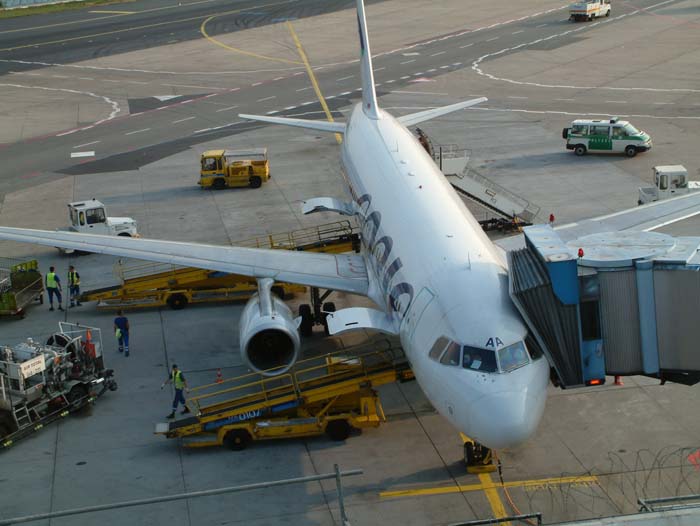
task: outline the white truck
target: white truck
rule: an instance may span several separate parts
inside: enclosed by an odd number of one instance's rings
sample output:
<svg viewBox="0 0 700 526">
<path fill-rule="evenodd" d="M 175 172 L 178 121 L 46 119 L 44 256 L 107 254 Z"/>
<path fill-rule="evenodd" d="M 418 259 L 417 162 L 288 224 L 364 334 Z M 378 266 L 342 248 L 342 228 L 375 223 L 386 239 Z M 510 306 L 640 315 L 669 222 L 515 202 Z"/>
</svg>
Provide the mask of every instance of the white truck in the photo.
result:
<svg viewBox="0 0 700 526">
<path fill-rule="evenodd" d="M 139 237 L 137 224 L 134 219 L 127 217 L 106 217 L 104 204 L 96 199 L 85 201 L 68 203 L 70 226 L 57 229 L 57 231 L 63 231 L 107 235 L 133 237 Z M 65 253 L 72 253 L 73 251 L 69 249 L 58 249 Z"/>
<path fill-rule="evenodd" d="M 646 187 L 640 187 L 639 192 L 638 205 L 641 205 L 686 194 L 700 190 L 700 181 L 688 181 L 688 174 L 686 168 L 681 165 L 663 165 L 653 167 L 654 182 L 656 186 Z"/>
<path fill-rule="evenodd" d="M 610 0 L 597 0 L 595 1 L 589 1 L 575 2 L 569 6 L 570 21 L 589 21 L 599 17 L 608 17 L 611 13 L 611 7 Z"/>
</svg>

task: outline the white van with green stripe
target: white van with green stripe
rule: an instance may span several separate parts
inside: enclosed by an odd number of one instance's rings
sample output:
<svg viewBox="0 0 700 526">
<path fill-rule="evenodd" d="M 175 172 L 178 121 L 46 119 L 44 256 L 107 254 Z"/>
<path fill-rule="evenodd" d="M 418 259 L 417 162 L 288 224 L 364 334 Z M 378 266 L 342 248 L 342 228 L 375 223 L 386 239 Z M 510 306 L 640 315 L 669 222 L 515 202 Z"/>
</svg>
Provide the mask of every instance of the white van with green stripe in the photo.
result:
<svg viewBox="0 0 700 526">
<path fill-rule="evenodd" d="M 639 152 L 644 152 L 652 149 L 652 139 L 646 132 L 639 130 L 626 121 L 620 121 L 617 117 L 609 120 L 577 120 L 573 121 L 570 128 L 563 128 L 562 137 L 567 140 L 566 148 L 574 151 L 579 157 L 589 152 L 601 152 L 624 153 L 629 157 L 633 157 Z"/>
</svg>

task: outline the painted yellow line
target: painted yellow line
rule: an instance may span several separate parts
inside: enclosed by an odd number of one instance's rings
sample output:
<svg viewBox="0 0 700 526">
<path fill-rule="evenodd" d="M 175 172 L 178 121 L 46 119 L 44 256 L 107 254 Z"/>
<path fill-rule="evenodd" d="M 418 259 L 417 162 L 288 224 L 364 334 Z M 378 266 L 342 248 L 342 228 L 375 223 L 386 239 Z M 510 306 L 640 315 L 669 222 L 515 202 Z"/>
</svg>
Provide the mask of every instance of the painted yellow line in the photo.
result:
<svg viewBox="0 0 700 526">
<path fill-rule="evenodd" d="M 200 15 L 171 21 L 167 21 L 128 28 L 87 35 L 52 41 L 33 43 L 8 48 L 0 49 L 0 52 L 36 47 L 59 44 L 67 42 L 89 39 L 104 36 L 145 29 L 148 29 L 198 20 L 210 17 L 212 15 Z M 254 8 L 261 8 L 278 6 L 289 2 L 287 0 L 273 3 L 262 4 L 252 7 L 237 9 L 220 13 L 214 16 L 223 16 L 248 11 Z M 112 15 L 105 17 L 97 18 L 104 19 L 125 15 Z M 11 31 L 2 31 L 0 34 L 6 33 Z M 52 26 L 42 26 L 45 27 L 54 27 Z"/>
<path fill-rule="evenodd" d="M 495 518 L 499 519 L 507 516 L 505 508 L 499 494 L 497 487 L 493 483 L 490 474 L 486 473 L 478 475 L 485 494 L 488 500 Z M 503 522 L 503 526 L 510 526 L 510 522 Z"/>
<path fill-rule="evenodd" d="M 200 33 L 209 41 L 219 46 L 236 53 L 266 60 L 296 65 L 301 65 L 301 62 L 285 59 L 267 56 L 247 51 L 227 45 L 210 36 L 205 29 L 207 23 L 220 15 L 213 15 L 203 21 L 200 27 Z"/>
<path fill-rule="evenodd" d="M 99 11 L 89 11 L 89 13 L 102 14 L 119 14 L 128 15 L 136 13 L 137 12 L 127 11 L 121 11 L 105 10 L 101 10 Z"/>
<path fill-rule="evenodd" d="M 383 498 L 395 497 L 424 496 L 454 493 L 479 491 L 492 488 L 498 488 L 502 486 L 491 481 L 487 484 L 483 482 L 479 484 L 462 485 L 428 488 L 402 490 L 382 492 L 378 495 Z M 593 484 L 598 482 L 598 476 L 570 476 L 568 477 L 559 477 L 518 481 L 506 482 L 502 487 L 510 488 L 521 487 L 527 490 L 531 490 L 545 489 L 550 486 L 570 484 L 575 485 L 586 485 Z"/>
<path fill-rule="evenodd" d="M 300 41 L 290 21 L 287 21 L 286 23 L 297 48 L 315 92 L 317 96 L 329 122 L 334 122 L 333 117 L 323 96 L 306 54 Z M 335 137 L 338 144 L 342 143 L 342 137 L 340 133 L 335 133 Z"/>
</svg>

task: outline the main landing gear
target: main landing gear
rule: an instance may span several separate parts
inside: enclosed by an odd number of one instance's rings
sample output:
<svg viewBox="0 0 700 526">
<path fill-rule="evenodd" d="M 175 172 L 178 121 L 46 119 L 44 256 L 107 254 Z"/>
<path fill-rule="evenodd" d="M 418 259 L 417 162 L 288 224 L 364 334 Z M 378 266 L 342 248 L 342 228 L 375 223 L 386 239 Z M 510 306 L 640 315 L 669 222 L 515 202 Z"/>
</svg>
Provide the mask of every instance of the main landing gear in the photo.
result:
<svg viewBox="0 0 700 526">
<path fill-rule="evenodd" d="M 303 304 L 299 306 L 299 315 L 301 318 L 300 331 L 301 337 L 312 337 L 314 325 L 322 325 L 324 329 L 324 334 L 329 336 L 329 332 L 327 320 L 328 314 L 336 311 L 336 307 L 334 303 L 325 301 L 333 291 L 327 290 L 321 294 L 320 289 L 314 287 L 310 288 L 311 304 Z"/>
</svg>

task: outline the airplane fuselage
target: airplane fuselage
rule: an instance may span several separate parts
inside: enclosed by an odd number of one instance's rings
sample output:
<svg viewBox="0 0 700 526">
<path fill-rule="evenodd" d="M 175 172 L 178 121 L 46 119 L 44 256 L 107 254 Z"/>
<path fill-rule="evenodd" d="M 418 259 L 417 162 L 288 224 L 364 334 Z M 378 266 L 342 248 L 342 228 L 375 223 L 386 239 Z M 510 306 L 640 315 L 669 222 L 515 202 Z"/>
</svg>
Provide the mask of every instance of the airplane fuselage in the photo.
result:
<svg viewBox="0 0 700 526">
<path fill-rule="evenodd" d="M 370 298 L 391 315 L 417 379 L 433 405 L 461 431 L 491 447 L 503 447 L 520 443 L 533 433 L 543 413 L 548 379 L 548 366 L 545 359 L 531 360 L 510 371 L 483 371 L 442 363 L 428 355 L 432 347 L 441 336 L 461 345 L 495 354 L 513 344 L 524 341 L 528 330 L 508 297 L 507 269 L 504 259 L 428 155 L 408 130 L 389 114 L 380 110 L 380 119 L 368 118 L 359 104 L 350 115 L 341 151 L 342 163 L 352 196 L 360 211 L 363 249 L 370 273 Z"/>
</svg>

